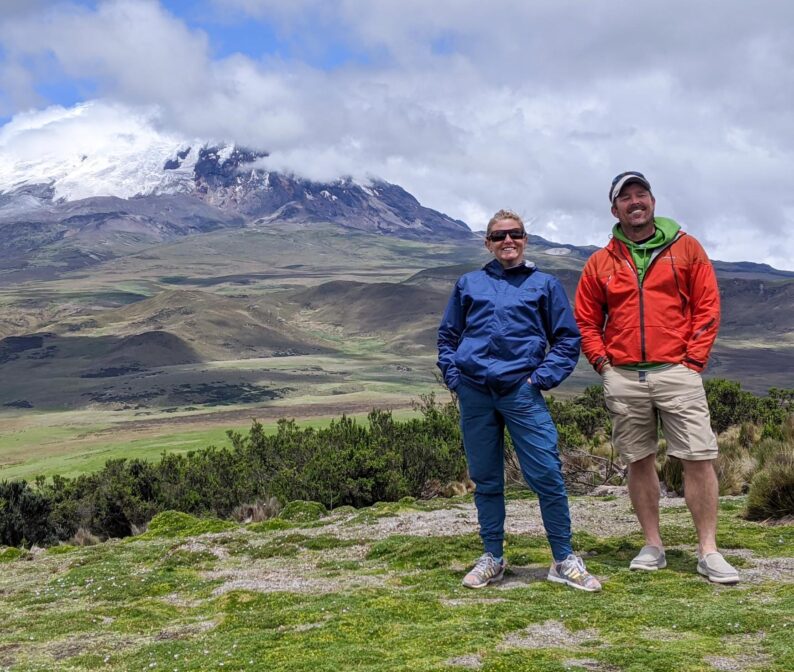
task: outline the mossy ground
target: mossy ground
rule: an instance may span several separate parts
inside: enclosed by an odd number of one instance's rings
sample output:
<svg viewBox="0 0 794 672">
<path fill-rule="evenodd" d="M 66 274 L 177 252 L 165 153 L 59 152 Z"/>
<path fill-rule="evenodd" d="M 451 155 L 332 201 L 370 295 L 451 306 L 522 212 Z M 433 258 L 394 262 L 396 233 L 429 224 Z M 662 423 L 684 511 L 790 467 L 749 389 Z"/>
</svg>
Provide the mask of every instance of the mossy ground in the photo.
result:
<svg viewBox="0 0 794 672">
<path fill-rule="evenodd" d="M 465 569 L 481 551 L 476 533 L 448 536 L 399 534 L 376 537 L 373 520 L 436 508 L 471 506 L 470 498 L 429 503 L 406 501 L 362 511 L 333 512 L 317 520 L 241 526 L 168 513 L 157 517 L 146 536 L 84 548 L 62 547 L 44 552 L 1 552 L 0 589 L 0 670 L 254 670 L 331 672 L 340 670 L 539 671 L 587 670 L 676 671 L 794 669 L 794 526 L 769 526 L 740 519 L 742 501 L 726 500 L 720 513 L 720 542 L 730 560 L 742 566 L 744 582 L 734 587 L 711 585 L 695 573 L 694 536 L 682 512 L 670 510 L 663 518 L 669 544 L 668 569 L 654 573 L 629 572 L 626 564 L 642 543 L 638 535 L 598 538 L 581 529 L 574 537 L 577 551 L 587 554 L 588 568 L 602 579 L 605 588 L 598 594 L 587 594 L 544 581 L 550 555 L 542 536 L 509 535 L 506 554 L 511 567 L 503 584 L 479 591 L 468 591 L 459 584 Z"/>
</svg>

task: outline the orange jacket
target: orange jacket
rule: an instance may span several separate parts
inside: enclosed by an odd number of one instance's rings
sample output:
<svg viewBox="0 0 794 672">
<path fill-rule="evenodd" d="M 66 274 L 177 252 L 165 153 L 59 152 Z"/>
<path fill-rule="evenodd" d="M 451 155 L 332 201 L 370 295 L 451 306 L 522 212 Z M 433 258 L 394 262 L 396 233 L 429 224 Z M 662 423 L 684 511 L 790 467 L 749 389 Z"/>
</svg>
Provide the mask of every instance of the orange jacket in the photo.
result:
<svg viewBox="0 0 794 672">
<path fill-rule="evenodd" d="M 605 364 L 626 365 L 647 362 L 681 363 L 698 372 L 703 370 L 716 337 L 720 318 L 719 295 L 715 272 L 703 248 L 694 238 L 679 231 L 675 239 L 667 245 L 657 249 L 641 284 L 628 246 L 614 237 L 605 248 L 592 255 L 584 267 L 577 289 L 575 301 L 575 315 L 582 337 L 582 350 L 589 361 L 599 373 Z"/>
</svg>

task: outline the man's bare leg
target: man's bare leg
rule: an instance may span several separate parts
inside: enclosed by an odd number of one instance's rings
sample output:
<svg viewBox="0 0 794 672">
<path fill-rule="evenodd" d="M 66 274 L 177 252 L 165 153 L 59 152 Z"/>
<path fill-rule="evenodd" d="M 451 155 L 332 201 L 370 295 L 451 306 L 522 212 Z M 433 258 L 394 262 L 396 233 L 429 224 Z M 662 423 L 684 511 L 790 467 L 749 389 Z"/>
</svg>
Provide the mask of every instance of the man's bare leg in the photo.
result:
<svg viewBox="0 0 794 672">
<path fill-rule="evenodd" d="M 717 514 L 718 508 L 718 482 L 714 468 L 714 460 L 695 461 L 689 460 L 681 460 L 683 465 L 685 501 L 691 513 L 697 533 L 699 542 L 699 557 L 717 551 L 716 540 Z"/>
<path fill-rule="evenodd" d="M 659 525 L 659 510 L 660 484 L 656 470 L 655 455 L 653 454 L 628 465 L 628 488 L 631 502 L 643 531 L 646 545 L 663 548 L 663 543 L 660 536 Z"/>
</svg>

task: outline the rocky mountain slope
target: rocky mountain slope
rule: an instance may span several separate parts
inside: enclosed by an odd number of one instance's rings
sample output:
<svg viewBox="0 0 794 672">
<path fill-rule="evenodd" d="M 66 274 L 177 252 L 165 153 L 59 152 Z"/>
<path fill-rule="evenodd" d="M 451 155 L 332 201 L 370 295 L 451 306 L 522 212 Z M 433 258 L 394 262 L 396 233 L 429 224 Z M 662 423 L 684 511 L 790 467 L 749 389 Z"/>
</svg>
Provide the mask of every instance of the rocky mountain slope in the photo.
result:
<svg viewBox="0 0 794 672">
<path fill-rule="evenodd" d="M 95 174 L 81 167 L 85 184 L 77 191 L 67 189 L 79 167 L 59 177 L 64 168 L 44 162 L 22 176 L 0 173 L 0 230 L 4 243 L 0 251 L 0 284 L 57 277 L 64 272 L 87 267 L 186 236 L 222 229 L 239 229 L 249 226 L 281 226 L 286 223 L 325 222 L 356 230 L 422 240 L 468 239 L 472 234 L 465 224 L 425 207 L 399 186 L 376 180 L 363 184 L 346 178 L 323 184 L 258 168 L 256 162 L 267 154 L 234 147 L 173 147 L 173 155 L 163 160 L 158 171 L 151 165 L 155 159 L 151 151 L 124 157 L 124 179 L 121 184 L 103 179 L 102 171 L 111 170 L 100 161 Z"/>
</svg>

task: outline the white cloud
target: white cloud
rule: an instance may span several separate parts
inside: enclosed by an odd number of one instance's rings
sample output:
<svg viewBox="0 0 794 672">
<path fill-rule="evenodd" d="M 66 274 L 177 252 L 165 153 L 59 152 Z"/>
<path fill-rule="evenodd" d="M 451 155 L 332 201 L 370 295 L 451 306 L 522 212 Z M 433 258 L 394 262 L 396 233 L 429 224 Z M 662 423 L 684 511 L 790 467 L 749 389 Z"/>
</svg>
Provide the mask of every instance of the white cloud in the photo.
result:
<svg viewBox="0 0 794 672">
<path fill-rule="evenodd" d="M 0 89 L 7 90 L 6 105 L 41 105 L 42 94 L 36 90 L 43 58 L 54 59 L 64 76 L 94 80 L 101 96 L 136 107 L 157 106 L 159 128 L 183 136 L 231 140 L 271 151 L 266 165 L 325 180 L 340 174 L 376 175 L 404 186 L 424 203 L 481 228 L 495 209 L 509 206 L 530 218 L 537 233 L 565 242 L 604 244 L 612 223 L 606 193 L 611 176 L 627 168 L 643 170 L 653 182 L 659 213 L 679 218 L 716 258 L 766 261 L 781 267 L 794 268 L 794 194 L 789 185 L 794 166 L 794 118 L 790 113 L 794 88 L 794 45 L 788 33 L 794 21 L 794 4 L 772 0 L 641 3 L 615 0 L 523 2 L 499 0 L 486 4 L 472 0 L 383 0 L 375 3 L 357 0 L 207 0 L 230 21 L 247 21 L 252 36 L 265 25 L 292 48 L 278 55 L 213 57 L 211 30 L 196 30 L 152 0 L 100 2 L 95 11 L 65 2 L 13 13 L 0 29 L 0 43 L 7 57 L 0 67 Z M 324 48 L 348 50 L 351 57 L 316 63 Z M 302 47 L 313 57 L 302 62 Z"/>
</svg>

